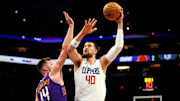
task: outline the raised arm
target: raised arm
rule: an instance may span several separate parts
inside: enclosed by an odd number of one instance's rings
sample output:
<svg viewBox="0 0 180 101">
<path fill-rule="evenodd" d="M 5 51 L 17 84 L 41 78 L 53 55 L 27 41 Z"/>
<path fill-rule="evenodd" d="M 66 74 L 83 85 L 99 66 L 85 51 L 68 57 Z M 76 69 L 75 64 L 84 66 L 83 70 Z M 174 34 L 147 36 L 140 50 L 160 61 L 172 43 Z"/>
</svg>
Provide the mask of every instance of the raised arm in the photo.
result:
<svg viewBox="0 0 180 101">
<path fill-rule="evenodd" d="M 83 28 L 82 29 L 75 38 L 71 41 L 71 45 L 69 45 L 68 50 L 68 54 L 73 63 L 74 63 L 75 67 L 74 66 L 75 72 L 76 70 L 79 66 L 82 60 L 82 56 L 78 53 L 76 48 L 77 48 L 80 43 L 80 42 L 84 37 L 85 35 L 90 34 L 97 30 L 97 28 L 94 28 L 94 27 L 96 23 L 98 21 L 93 18 L 91 21 L 91 19 L 87 20 L 89 21 L 85 20 L 85 24 Z"/>
<path fill-rule="evenodd" d="M 68 13 L 64 12 L 63 11 L 66 20 L 69 26 L 68 30 L 63 43 L 62 45 L 62 49 L 60 54 L 57 60 L 53 66 L 52 71 L 51 69 L 51 74 L 49 75 L 54 75 L 58 73 L 59 76 L 59 72 L 62 68 L 67 57 L 67 48 L 69 44 L 70 46 L 70 42 L 71 42 L 73 38 L 74 26 L 74 22 L 71 17 L 69 17 Z"/>
<path fill-rule="evenodd" d="M 121 13 L 121 17 L 117 20 L 116 21 L 118 26 L 117 31 L 117 33 L 115 41 L 115 45 L 109 50 L 107 54 L 103 55 L 100 59 L 100 60 L 104 73 L 106 73 L 107 68 L 118 55 L 121 51 L 123 47 L 124 43 L 124 39 L 122 38 L 124 38 L 123 31 L 123 17 L 124 19 L 123 9 L 119 12 Z"/>
<path fill-rule="evenodd" d="M 74 22 L 71 17 L 69 17 L 68 13 L 64 12 L 63 12 L 66 20 L 69 26 L 66 36 L 62 45 L 62 49 L 65 50 L 67 50 L 68 46 L 69 46 L 71 41 L 72 41 L 73 37 L 74 27 Z"/>
<path fill-rule="evenodd" d="M 37 94 L 37 92 L 36 90 L 35 101 L 39 101 Z"/>
</svg>

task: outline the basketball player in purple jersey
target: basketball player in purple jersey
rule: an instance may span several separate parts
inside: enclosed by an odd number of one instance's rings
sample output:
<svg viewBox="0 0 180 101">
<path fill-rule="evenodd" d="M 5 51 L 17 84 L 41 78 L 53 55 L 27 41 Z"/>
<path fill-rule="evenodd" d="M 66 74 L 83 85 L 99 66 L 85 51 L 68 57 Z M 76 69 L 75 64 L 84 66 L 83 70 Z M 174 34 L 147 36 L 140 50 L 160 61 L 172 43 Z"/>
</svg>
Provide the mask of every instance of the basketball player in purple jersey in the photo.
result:
<svg viewBox="0 0 180 101">
<path fill-rule="evenodd" d="M 43 59 L 39 62 L 37 66 L 38 66 L 39 70 L 44 77 L 40 82 L 37 87 L 36 92 L 36 97 L 35 101 L 67 101 L 67 97 L 66 90 L 64 84 L 63 77 L 62 68 L 67 57 L 67 48 L 73 38 L 74 24 L 74 22 L 71 17 L 69 17 L 68 13 L 64 12 L 63 11 L 66 20 L 69 25 L 68 31 L 66 36 L 62 45 L 62 49 L 60 54 L 55 64 L 52 64 L 49 59 Z"/>
<path fill-rule="evenodd" d="M 74 69 L 75 89 L 75 101 L 103 101 L 105 100 L 106 90 L 105 78 L 106 78 L 105 74 L 108 67 L 112 62 L 118 55 L 121 51 L 123 47 L 124 43 L 123 34 L 123 17 L 124 19 L 123 9 L 120 11 L 121 15 L 116 21 L 117 23 L 117 33 L 115 41 L 115 45 L 104 55 L 102 56 L 98 59 L 96 59 L 96 55 L 98 51 L 98 50 L 95 43 L 91 42 L 86 42 L 84 45 L 83 51 L 83 55 L 80 55 L 77 51 L 77 49 L 76 49 L 85 35 L 92 33 L 98 29 L 93 27 L 95 26 L 96 23 L 98 21 L 94 19 L 85 20 L 85 24 L 84 26 L 78 35 L 71 41 L 71 45 L 69 45 L 68 50 L 68 54 L 70 58 L 74 64 Z"/>
</svg>

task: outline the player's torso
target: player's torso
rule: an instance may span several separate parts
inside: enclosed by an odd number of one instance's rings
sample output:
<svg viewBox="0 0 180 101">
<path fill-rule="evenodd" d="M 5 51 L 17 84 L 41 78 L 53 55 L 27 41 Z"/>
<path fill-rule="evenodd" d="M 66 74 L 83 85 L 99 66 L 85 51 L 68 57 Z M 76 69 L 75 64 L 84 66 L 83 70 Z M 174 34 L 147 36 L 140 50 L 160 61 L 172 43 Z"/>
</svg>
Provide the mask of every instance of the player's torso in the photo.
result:
<svg viewBox="0 0 180 101">
<path fill-rule="evenodd" d="M 75 96 L 77 100 L 75 101 L 84 101 L 82 100 L 87 101 L 103 101 L 105 97 L 106 92 L 105 79 L 106 77 L 103 71 L 102 70 L 101 64 L 100 64 L 99 60 L 97 60 L 93 63 L 95 64 L 90 65 L 87 63 L 85 59 L 84 59 L 79 68 L 74 74 L 75 74 L 75 86 L 76 94 Z M 96 99 L 98 100 L 95 100 Z"/>
<path fill-rule="evenodd" d="M 37 89 L 37 95 L 40 101 L 67 101 L 67 97 L 66 90 L 64 85 L 56 84 L 58 83 L 53 82 L 49 76 L 49 74 L 47 74 L 41 81 L 38 86 Z"/>
</svg>

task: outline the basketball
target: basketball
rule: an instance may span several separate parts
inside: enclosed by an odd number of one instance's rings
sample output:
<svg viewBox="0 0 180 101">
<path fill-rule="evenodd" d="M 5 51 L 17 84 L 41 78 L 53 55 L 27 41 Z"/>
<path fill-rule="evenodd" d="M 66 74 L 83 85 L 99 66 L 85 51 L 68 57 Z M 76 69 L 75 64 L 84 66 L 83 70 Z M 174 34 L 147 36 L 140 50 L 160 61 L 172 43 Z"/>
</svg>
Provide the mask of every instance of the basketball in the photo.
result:
<svg viewBox="0 0 180 101">
<path fill-rule="evenodd" d="M 106 4 L 105 5 L 103 9 L 103 14 L 105 18 L 111 21 L 113 21 L 117 19 L 121 16 L 120 13 L 121 15 L 120 10 L 123 8 L 116 2 L 109 2 Z"/>
</svg>

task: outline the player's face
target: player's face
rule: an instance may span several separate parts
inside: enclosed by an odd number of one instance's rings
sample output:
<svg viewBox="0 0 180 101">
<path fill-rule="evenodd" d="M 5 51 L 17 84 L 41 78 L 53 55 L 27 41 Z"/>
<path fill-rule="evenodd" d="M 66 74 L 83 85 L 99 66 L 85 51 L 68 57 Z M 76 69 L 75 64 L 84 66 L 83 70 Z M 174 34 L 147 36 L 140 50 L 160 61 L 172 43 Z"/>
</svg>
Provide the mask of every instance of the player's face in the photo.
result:
<svg viewBox="0 0 180 101">
<path fill-rule="evenodd" d="M 93 42 L 86 42 L 83 49 L 83 57 L 84 57 L 88 58 L 94 56 L 92 55 L 96 55 L 97 51 L 97 48 L 96 50 L 95 46 Z"/>
<path fill-rule="evenodd" d="M 53 63 L 51 61 L 47 60 L 46 62 L 46 66 L 49 71 L 53 68 L 52 67 Z"/>
</svg>

